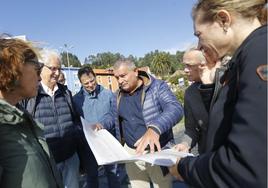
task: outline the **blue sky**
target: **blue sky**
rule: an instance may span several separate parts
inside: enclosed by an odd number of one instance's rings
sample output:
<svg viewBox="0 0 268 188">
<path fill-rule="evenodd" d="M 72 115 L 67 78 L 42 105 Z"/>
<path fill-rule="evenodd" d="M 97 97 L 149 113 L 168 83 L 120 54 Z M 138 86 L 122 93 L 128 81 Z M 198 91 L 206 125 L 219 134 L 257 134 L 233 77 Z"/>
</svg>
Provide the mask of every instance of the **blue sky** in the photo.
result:
<svg viewBox="0 0 268 188">
<path fill-rule="evenodd" d="M 111 51 L 114 53 L 118 52 L 126 56 L 131 55 L 138 57 L 142 57 L 147 53 L 156 49 L 163 51 L 168 51 L 172 53 L 177 50 L 183 50 L 189 45 L 197 41 L 193 35 L 193 29 L 191 16 L 191 9 L 196 0 L 24 0 L 5 0 L 0 3 L 1 7 L 0 16 L 0 32 L 5 32 L 14 35 L 26 35 L 29 40 L 38 41 L 51 48 L 55 48 L 61 51 L 64 44 L 74 47 L 69 50 L 74 54 L 77 55 L 82 63 L 87 55 Z"/>
</svg>

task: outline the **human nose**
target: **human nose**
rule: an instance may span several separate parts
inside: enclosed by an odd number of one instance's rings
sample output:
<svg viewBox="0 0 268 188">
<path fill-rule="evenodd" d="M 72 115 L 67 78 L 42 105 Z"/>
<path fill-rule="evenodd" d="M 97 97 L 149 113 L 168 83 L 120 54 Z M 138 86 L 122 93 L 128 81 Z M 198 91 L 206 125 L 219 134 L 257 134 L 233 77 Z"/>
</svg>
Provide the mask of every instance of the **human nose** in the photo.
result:
<svg viewBox="0 0 268 188">
<path fill-rule="evenodd" d="M 54 72 L 55 74 L 60 75 L 61 70 L 59 69 L 55 69 Z"/>
<path fill-rule="evenodd" d="M 88 83 L 88 87 L 91 88 L 92 88 L 94 84 L 92 83 Z"/>
<path fill-rule="evenodd" d="M 120 78 L 118 78 L 118 83 L 121 84 L 123 83 L 123 78 L 118 77 Z"/>
<path fill-rule="evenodd" d="M 190 71 L 188 67 L 185 67 L 184 70 L 185 73 L 189 73 Z"/>
</svg>

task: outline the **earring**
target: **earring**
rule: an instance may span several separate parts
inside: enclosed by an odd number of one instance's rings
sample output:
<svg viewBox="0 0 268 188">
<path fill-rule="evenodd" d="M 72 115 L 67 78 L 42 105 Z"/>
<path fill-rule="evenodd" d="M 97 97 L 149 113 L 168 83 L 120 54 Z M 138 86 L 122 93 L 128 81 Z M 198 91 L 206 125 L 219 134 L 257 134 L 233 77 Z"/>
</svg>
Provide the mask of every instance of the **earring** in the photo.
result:
<svg viewBox="0 0 268 188">
<path fill-rule="evenodd" d="M 227 26 L 223 26 L 223 30 L 226 34 L 228 31 L 228 30 Z"/>
</svg>

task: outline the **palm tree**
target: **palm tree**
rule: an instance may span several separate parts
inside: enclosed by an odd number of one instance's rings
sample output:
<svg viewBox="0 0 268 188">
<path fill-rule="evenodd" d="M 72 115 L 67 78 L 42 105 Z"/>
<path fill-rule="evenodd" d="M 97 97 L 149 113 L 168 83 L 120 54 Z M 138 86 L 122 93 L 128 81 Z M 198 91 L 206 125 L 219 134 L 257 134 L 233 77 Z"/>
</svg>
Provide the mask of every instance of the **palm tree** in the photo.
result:
<svg viewBox="0 0 268 188">
<path fill-rule="evenodd" d="M 159 76 L 163 76 L 169 74 L 171 67 L 171 61 L 168 53 L 163 52 L 159 52 L 161 53 L 158 53 L 154 56 L 151 67 L 153 73 L 154 73 Z"/>
</svg>

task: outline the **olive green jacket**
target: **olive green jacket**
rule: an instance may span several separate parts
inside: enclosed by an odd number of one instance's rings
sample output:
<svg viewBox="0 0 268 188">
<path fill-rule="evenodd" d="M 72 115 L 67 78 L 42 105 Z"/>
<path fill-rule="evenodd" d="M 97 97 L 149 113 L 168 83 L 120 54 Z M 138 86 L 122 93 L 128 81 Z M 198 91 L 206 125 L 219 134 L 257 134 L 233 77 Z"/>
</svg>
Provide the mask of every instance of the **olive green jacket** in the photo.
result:
<svg viewBox="0 0 268 188">
<path fill-rule="evenodd" d="M 50 153 L 45 140 L 43 136 L 42 125 L 34 121 L 28 113 L 24 111 L 20 111 L 19 109 L 0 99 L 0 166 L 1 168 L 0 187 L 3 188 L 59 188 L 63 187 L 59 173 L 56 169 L 55 163 Z"/>
</svg>

